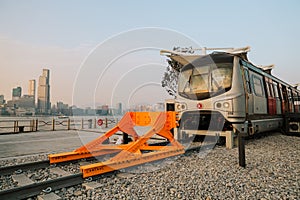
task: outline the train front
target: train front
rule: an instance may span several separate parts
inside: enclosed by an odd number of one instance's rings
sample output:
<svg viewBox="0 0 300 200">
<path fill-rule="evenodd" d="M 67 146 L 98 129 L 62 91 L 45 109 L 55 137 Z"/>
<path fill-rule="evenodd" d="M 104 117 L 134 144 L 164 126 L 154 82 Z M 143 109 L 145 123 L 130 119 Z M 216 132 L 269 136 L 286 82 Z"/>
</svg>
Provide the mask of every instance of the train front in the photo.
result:
<svg viewBox="0 0 300 200">
<path fill-rule="evenodd" d="M 245 93 L 242 72 L 242 70 L 239 64 L 240 57 L 236 55 L 227 53 L 212 53 L 214 54 L 202 55 L 182 67 L 181 67 L 178 79 L 178 88 L 177 97 L 175 100 L 166 102 L 166 108 L 170 110 L 170 105 L 174 104 L 173 109 L 178 112 L 179 128 L 177 140 L 187 135 L 209 135 L 228 136 L 229 132 L 234 135 L 237 131 L 246 132 L 245 121 L 246 114 L 245 109 Z"/>
</svg>

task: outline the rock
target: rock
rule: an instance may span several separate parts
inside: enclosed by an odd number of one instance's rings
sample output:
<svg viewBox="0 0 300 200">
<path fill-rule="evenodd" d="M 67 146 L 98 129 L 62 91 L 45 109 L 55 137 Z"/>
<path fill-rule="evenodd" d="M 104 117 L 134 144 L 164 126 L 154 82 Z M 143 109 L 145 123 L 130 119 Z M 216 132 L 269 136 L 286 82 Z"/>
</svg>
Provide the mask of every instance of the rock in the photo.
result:
<svg viewBox="0 0 300 200">
<path fill-rule="evenodd" d="M 79 196 L 82 195 L 82 191 L 75 191 L 74 194 L 75 196 Z"/>
</svg>

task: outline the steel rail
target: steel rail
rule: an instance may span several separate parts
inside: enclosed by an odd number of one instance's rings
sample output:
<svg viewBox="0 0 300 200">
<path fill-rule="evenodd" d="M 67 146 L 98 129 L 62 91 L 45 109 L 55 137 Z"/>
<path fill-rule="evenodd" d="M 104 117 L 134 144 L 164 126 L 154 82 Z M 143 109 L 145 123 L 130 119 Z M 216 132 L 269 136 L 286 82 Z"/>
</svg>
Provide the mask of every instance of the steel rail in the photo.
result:
<svg viewBox="0 0 300 200">
<path fill-rule="evenodd" d="M 74 185 L 78 185 L 82 183 L 83 183 L 84 179 L 81 173 L 80 173 L 72 175 L 58 178 L 42 182 L 39 182 L 23 186 L 10 189 L 6 190 L 0 191 L 0 199 L 17 199 L 15 200 L 21 199 L 25 199 L 30 197 L 39 195 L 42 191 L 49 192 L 57 190 L 65 187 L 69 187 Z"/>
<path fill-rule="evenodd" d="M 42 160 L 44 161 L 39 161 L 35 162 L 27 163 L 16 165 L 1 167 L 0 168 L 0 175 L 9 175 L 15 173 L 23 173 L 21 172 L 33 169 L 39 169 L 46 168 L 50 166 L 49 160 Z"/>
</svg>

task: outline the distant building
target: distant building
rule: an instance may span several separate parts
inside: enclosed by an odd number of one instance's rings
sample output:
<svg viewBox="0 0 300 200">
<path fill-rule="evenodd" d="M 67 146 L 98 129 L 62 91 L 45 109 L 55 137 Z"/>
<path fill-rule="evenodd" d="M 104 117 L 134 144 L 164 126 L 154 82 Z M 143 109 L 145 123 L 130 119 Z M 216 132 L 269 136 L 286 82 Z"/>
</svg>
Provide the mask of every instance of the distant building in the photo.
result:
<svg viewBox="0 0 300 200">
<path fill-rule="evenodd" d="M 71 109 L 71 113 L 69 114 L 76 116 L 80 116 L 84 115 L 84 109 L 80 108 L 75 107 L 77 106 L 72 106 Z"/>
<path fill-rule="evenodd" d="M 33 96 L 35 102 L 36 93 L 35 95 L 36 91 L 36 81 L 34 80 L 29 80 L 28 95 Z"/>
<path fill-rule="evenodd" d="M 56 106 L 56 110 L 58 114 L 69 115 L 70 115 L 70 112 L 68 104 L 64 104 L 63 102 L 57 102 Z"/>
<path fill-rule="evenodd" d="M 96 114 L 96 110 L 91 108 L 92 107 L 86 107 L 85 110 L 85 115 L 91 115 L 89 116 L 94 115 Z"/>
<path fill-rule="evenodd" d="M 35 103 L 33 96 L 29 95 L 25 95 L 17 99 L 13 100 L 9 100 L 7 103 L 7 107 L 11 110 L 15 112 L 11 114 L 15 114 L 20 116 L 25 115 L 34 115 L 35 113 Z"/>
<path fill-rule="evenodd" d="M 103 105 L 101 111 L 101 115 L 108 115 L 109 113 L 109 106 L 107 105 Z"/>
<path fill-rule="evenodd" d="M 124 114 L 123 113 L 122 103 L 117 103 L 116 108 L 116 114 L 120 115 Z"/>
<path fill-rule="evenodd" d="M 49 85 L 50 77 L 50 71 L 47 69 L 43 69 L 43 74 L 39 77 L 38 92 L 37 96 L 38 102 L 37 109 L 39 114 L 50 114 L 51 107 L 50 98 L 50 83 Z"/>
<path fill-rule="evenodd" d="M 0 105 L 4 105 L 5 103 L 4 95 L 0 95 Z"/>
<path fill-rule="evenodd" d="M 30 95 L 25 95 L 23 96 L 18 99 L 14 100 L 10 100 L 7 102 L 7 106 L 9 107 L 13 107 L 18 108 L 20 107 L 25 108 L 34 108 L 34 98 Z"/>
<path fill-rule="evenodd" d="M 13 88 L 12 93 L 12 100 L 16 100 L 20 98 L 22 94 L 22 88 L 20 87 L 15 87 L 17 88 Z"/>
</svg>

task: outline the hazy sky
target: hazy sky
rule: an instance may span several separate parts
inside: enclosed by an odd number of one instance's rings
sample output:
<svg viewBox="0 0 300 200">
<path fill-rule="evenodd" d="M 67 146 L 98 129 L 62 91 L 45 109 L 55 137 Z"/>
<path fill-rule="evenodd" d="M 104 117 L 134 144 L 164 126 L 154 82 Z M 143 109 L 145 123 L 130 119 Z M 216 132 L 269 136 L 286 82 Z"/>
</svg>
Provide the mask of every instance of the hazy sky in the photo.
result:
<svg viewBox="0 0 300 200">
<path fill-rule="evenodd" d="M 290 1 L 196 1 L 78 1 L 74 0 L 70 1 L 29 1 L 0 0 L 0 94 L 4 94 L 6 100 L 10 100 L 12 88 L 18 86 L 23 87 L 23 94 L 27 93 L 29 79 L 38 79 L 44 67 L 50 69 L 50 76 L 51 98 L 52 103 L 60 101 L 81 106 L 90 105 L 94 103 L 115 103 L 121 101 L 126 104 L 163 102 L 168 97 L 165 91 L 159 85 L 165 69 L 165 58 L 159 55 L 159 49 L 177 46 L 236 47 L 251 46 L 249 57 L 253 63 L 262 65 L 275 64 L 275 68 L 273 73 L 289 83 L 300 83 L 300 74 L 298 49 L 300 45 L 300 2 L 296 0 Z"/>
</svg>

